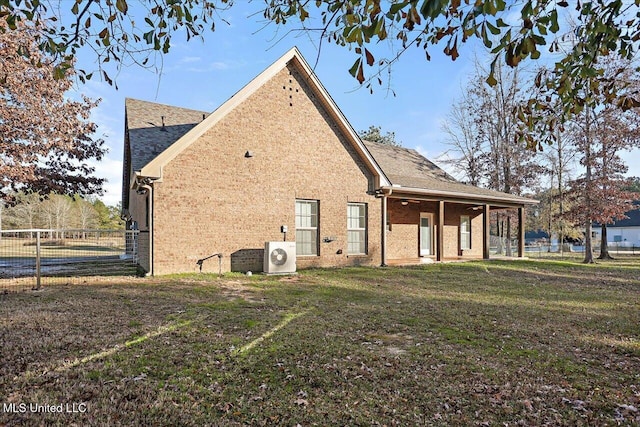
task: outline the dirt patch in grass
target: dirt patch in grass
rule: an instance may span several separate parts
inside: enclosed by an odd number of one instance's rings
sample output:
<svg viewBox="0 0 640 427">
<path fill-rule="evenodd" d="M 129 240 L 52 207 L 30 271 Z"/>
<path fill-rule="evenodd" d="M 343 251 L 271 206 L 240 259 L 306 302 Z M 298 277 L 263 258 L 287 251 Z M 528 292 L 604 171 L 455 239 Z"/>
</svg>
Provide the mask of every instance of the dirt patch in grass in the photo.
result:
<svg viewBox="0 0 640 427">
<path fill-rule="evenodd" d="M 588 266 L 563 262 L 485 262 L 398 268 L 362 268 L 304 271 L 295 277 L 239 276 L 223 277 L 200 275 L 163 278 L 106 281 L 83 286 L 50 286 L 41 291 L 6 295 L 0 298 L 0 399 L 3 405 L 0 422 L 9 425 L 35 424 L 84 425 L 441 425 L 611 425 L 640 423 L 640 260 Z M 56 409 L 62 404 L 63 413 L 31 411 L 33 405 Z"/>
</svg>

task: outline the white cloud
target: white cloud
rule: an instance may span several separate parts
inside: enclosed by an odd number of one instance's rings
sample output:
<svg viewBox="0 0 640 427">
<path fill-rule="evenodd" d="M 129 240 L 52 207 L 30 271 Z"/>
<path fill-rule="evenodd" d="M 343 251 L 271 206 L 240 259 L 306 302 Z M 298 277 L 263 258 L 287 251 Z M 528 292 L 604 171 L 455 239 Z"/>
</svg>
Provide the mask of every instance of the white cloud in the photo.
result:
<svg viewBox="0 0 640 427">
<path fill-rule="evenodd" d="M 186 56 L 188 57 L 183 57 L 179 62 L 184 64 L 185 63 L 190 63 L 199 62 L 201 61 L 201 57 L 195 56 Z"/>
<path fill-rule="evenodd" d="M 241 67 L 245 65 L 245 63 L 240 61 L 228 60 L 230 61 L 214 61 L 199 67 L 190 67 L 185 70 L 189 72 L 200 73 L 208 73 L 214 71 L 221 71 L 233 69 Z"/>
</svg>

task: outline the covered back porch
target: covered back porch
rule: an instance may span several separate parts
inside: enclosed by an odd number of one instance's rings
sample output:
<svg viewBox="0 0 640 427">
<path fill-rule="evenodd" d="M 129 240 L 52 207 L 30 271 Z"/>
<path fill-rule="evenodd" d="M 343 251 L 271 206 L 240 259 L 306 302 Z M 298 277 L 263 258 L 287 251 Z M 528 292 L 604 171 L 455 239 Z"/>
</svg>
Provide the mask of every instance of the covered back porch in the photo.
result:
<svg viewBox="0 0 640 427">
<path fill-rule="evenodd" d="M 515 200 L 498 200 L 476 195 L 464 197 L 428 195 L 425 190 L 419 192 L 396 189 L 384 191 L 381 196 L 382 208 L 381 265 L 402 265 L 490 258 L 490 249 L 491 211 L 511 211 L 517 219 L 517 229 L 512 237 L 517 239 L 517 257 L 524 257 L 525 207 L 525 199 Z"/>
</svg>

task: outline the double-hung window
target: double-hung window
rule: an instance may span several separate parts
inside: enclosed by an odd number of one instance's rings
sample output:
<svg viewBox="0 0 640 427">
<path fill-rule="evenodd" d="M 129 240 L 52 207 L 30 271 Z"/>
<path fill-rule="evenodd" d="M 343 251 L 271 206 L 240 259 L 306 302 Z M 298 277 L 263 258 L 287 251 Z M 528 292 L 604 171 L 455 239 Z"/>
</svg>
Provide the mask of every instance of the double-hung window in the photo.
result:
<svg viewBox="0 0 640 427">
<path fill-rule="evenodd" d="M 471 224 L 469 216 L 460 216 L 460 250 L 466 250 L 471 249 Z"/>
<path fill-rule="evenodd" d="M 347 253 L 350 255 L 362 255 L 367 253 L 367 207 L 365 203 L 348 203 L 347 210 Z"/>
<path fill-rule="evenodd" d="M 317 256 L 319 253 L 318 240 L 319 208 L 317 200 L 296 200 L 295 205 L 296 244 L 296 254 L 299 256 Z"/>
</svg>

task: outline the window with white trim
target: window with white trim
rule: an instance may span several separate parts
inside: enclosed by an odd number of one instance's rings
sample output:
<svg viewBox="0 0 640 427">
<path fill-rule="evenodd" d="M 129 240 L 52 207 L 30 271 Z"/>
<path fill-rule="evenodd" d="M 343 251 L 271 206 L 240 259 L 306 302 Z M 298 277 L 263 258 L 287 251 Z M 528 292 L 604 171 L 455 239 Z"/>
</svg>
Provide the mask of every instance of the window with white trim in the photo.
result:
<svg viewBox="0 0 640 427">
<path fill-rule="evenodd" d="M 460 249 L 464 250 L 471 249 L 471 224 L 469 216 L 460 216 Z"/>
<path fill-rule="evenodd" d="M 367 253 L 367 205 L 364 203 L 348 203 L 347 210 L 347 253 L 350 255 L 362 255 Z"/>
<path fill-rule="evenodd" d="M 296 244 L 296 254 L 299 256 L 317 256 L 319 253 L 318 240 L 318 222 L 319 219 L 318 200 L 296 200 L 295 205 Z"/>
</svg>

